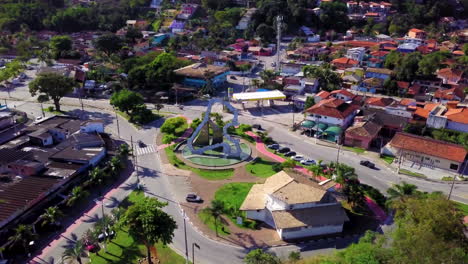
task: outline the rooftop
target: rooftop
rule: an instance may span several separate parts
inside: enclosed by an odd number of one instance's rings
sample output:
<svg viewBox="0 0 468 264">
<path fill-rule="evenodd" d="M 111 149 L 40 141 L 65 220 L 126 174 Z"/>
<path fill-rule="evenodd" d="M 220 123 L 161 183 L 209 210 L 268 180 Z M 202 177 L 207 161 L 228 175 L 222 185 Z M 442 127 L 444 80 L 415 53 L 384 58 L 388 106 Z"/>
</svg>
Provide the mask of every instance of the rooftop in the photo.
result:
<svg viewBox="0 0 468 264">
<path fill-rule="evenodd" d="M 344 222 L 349 220 L 345 212 L 342 208 L 340 204 L 334 204 L 334 205 L 315 207 L 285 211 L 273 211 L 272 213 L 276 228 L 279 229 L 311 226 L 309 227 L 318 227 L 326 225 L 340 225 Z"/>
<path fill-rule="evenodd" d="M 215 76 L 222 74 L 229 71 L 230 70 L 226 67 L 219 66 L 200 63 L 196 63 L 191 65 L 178 69 L 173 72 L 179 75 L 187 77 L 203 79 L 207 73 L 211 73 Z"/>
<path fill-rule="evenodd" d="M 422 153 L 424 154 L 442 158 L 453 161 L 460 162 L 464 162 L 467 152 L 463 146 L 442 141 L 426 137 L 418 136 L 406 133 L 398 132 L 394 137 L 389 143 L 391 146 L 411 151 Z"/>
<path fill-rule="evenodd" d="M 358 109 L 358 106 L 352 105 L 344 102 L 343 100 L 334 98 L 327 99 L 323 100 L 306 110 L 307 113 L 315 114 L 319 115 L 332 117 L 340 119 L 344 119 Z"/>
</svg>

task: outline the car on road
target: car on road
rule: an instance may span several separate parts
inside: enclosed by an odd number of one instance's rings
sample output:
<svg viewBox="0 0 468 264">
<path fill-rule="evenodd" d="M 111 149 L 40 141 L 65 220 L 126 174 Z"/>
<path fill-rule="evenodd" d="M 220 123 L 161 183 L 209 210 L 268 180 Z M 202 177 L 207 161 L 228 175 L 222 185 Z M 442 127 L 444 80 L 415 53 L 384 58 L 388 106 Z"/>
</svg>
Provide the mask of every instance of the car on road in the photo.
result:
<svg viewBox="0 0 468 264">
<path fill-rule="evenodd" d="M 296 155 L 296 152 L 292 151 L 290 151 L 284 154 L 286 155 L 284 156 L 291 157 Z"/>
<path fill-rule="evenodd" d="M 286 153 L 291 151 L 292 150 L 288 147 L 283 147 L 279 148 L 278 152 L 281 153 Z"/>
<path fill-rule="evenodd" d="M 365 160 L 361 160 L 360 163 L 360 165 L 365 166 L 369 168 L 373 169 L 375 168 L 375 164 L 369 161 Z"/>
<path fill-rule="evenodd" d="M 140 148 L 142 148 L 146 146 L 144 142 L 142 140 L 138 140 L 137 143 Z"/>
<path fill-rule="evenodd" d="M 269 149 L 278 150 L 280 148 L 279 144 L 269 144 L 271 145 L 267 145 L 267 146 Z"/>
<path fill-rule="evenodd" d="M 303 165 L 309 166 L 310 165 L 314 165 L 316 164 L 315 160 L 309 159 L 304 159 L 299 162 Z"/>
<path fill-rule="evenodd" d="M 199 196 L 195 194 L 189 194 L 186 196 L 186 200 L 187 202 L 198 203 L 203 203 L 203 199 Z"/>
<path fill-rule="evenodd" d="M 301 162 L 300 161 L 304 159 L 304 156 L 300 155 L 296 155 L 292 157 L 293 160 L 297 161 Z"/>
<path fill-rule="evenodd" d="M 276 62 L 272 62 L 271 65 L 271 67 L 276 67 Z"/>
<path fill-rule="evenodd" d="M 35 118 L 35 123 L 40 122 L 42 120 L 43 120 L 44 117 L 40 116 L 39 116 Z"/>
<path fill-rule="evenodd" d="M 230 76 L 230 79 L 235 80 L 236 80 L 238 79 L 234 76 Z"/>
</svg>

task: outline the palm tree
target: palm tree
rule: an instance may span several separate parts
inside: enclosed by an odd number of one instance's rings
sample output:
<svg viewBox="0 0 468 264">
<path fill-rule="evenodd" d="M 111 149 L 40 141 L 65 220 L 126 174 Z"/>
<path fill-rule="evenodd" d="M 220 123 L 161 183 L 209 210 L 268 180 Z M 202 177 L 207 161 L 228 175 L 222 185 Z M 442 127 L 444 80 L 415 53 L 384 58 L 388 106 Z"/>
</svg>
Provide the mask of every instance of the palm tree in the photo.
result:
<svg viewBox="0 0 468 264">
<path fill-rule="evenodd" d="M 121 157 L 119 158 L 124 158 L 124 157 L 126 158 L 129 154 L 130 156 L 131 152 L 128 144 L 121 144 L 118 149 L 117 153 L 119 154 L 117 155 Z"/>
<path fill-rule="evenodd" d="M 266 86 L 272 82 L 276 75 L 274 71 L 270 70 L 265 70 L 261 72 L 260 71 L 260 76 Z"/>
<path fill-rule="evenodd" d="M 215 224 L 215 228 L 216 236 L 218 236 L 218 227 L 217 229 L 218 220 L 220 217 L 225 211 L 225 206 L 223 201 L 217 200 L 212 200 L 211 205 L 212 206 L 208 207 L 205 209 L 208 214 L 214 218 Z"/>
<path fill-rule="evenodd" d="M 68 205 L 66 206 L 71 206 L 75 204 L 78 201 L 88 196 L 89 194 L 89 192 L 85 191 L 81 186 L 77 186 L 73 188 L 71 193 L 66 203 Z"/>
<path fill-rule="evenodd" d="M 48 208 L 47 208 L 44 213 L 40 216 L 40 218 L 42 221 L 41 226 L 43 226 L 53 224 L 57 225 L 58 219 L 64 216 L 64 214 L 59 210 L 57 206 L 53 206 Z"/>
<path fill-rule="evenodd" d="M 417 190 L 417 186 L 412 184 L 408 183 L 404 181 L 400 184 L 395 184 L 390 188 L 387 191 L 387 192 L 389 196 L 387 202 L 391 204 L 395 202 L 396 201 L 404 201 L 406 197 L 416 195 L 421 193 Z"/>
<path fill-rule="evenodd" d="M 74 261 L 76 260 L 79 264 L 82 264 L 82 257 L 86 257 L 85 249 L 85 245 L 84 244 L 81 240 L 77 240 L 77 241 L 73 243 L 73 244 L 66 248 L 62 256 L 66 260 L 70 259 Z"/>
<path fill-rule="evenodd" d="M 28 243 L 33 240 L 37 237 L 37 235 L 33 233 L 32 227 L 28 225 L 22 225 L 23 224 L 20 225 L 14 229 L 14 235 L 13 235 L 7 239 L 14 245 L 20 244 L 23 248 L 26 253 L 28 253 Z"/>
<path fill-rule="evenodd" d="M 118 176 L 122 169 L 123 169 L 123 165 L 121 160 L 118 156 L 113 156 L 109 162 L 109 164 L 110 172 L 111 176 Z"/>
<path fill-rule="evenodd" d="M 90 181 L 94 184 L 99 185 L 101 185 L 103 180 L 105 177 L 106 176 L 104 170 L 98 167 L 96 167 L 92 169 L 89 174 Z"/>
</svg>

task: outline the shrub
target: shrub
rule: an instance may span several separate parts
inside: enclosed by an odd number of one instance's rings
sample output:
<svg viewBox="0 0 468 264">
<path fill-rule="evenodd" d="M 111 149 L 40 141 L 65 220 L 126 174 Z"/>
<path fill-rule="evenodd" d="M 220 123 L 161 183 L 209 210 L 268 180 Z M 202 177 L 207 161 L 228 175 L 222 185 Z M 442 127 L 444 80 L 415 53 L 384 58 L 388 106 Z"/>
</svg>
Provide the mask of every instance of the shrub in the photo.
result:
<svg viewBox="0 0 468 264">
<path fill-rule="evenodd" d="M 139 124 L 146 124 L 154 120 L 155 120 L 156 117 L 151 110 L 147 109 L 146 105 L 140 105 L 135 108 L 130 116 L 130 122 L 131 122 Z"/>
<path fill-rule="evenodd" d="M 283 170 L 283 167 L 281 163 L 276 163 L 272 165 L 272 169 L 276 172 L 281 172 L 279 171 Z"/>
<path fill-rule="evenodd" d="M 365 194 L 371 198 L 373 200 L 380 206 L 383 208 L 385 208 L 386 200 L 386 198 L 380 191 L 373 187 L 365 184 L 361 184 L 361 187 Z"/>
<path fill-rule="evenodd" d="M 288 159 L 290 160 L 287 160 L 281 163 L 281 165 L 283 169 L 286 168 L 294 168 L 296 166 L 296 162 L 294 160 Z"/>
<path fill-rule="evenodd" d="M 200 118 L 197 118 L 193 120 L 190 126 L 194 131 L 201 123 L 202 122 Z"/>
<path fill-rule="evenodd" d="M 187 128 L 188 126 L 186 119 L 182 117 L 173 117 L 175 118 L 171 118 L 167 119 L 161 127 L 161 132 L 165 133 L 166 134 L 171 134 L 177 136 L 178 136 L 182 135 Z"/>
<path fill-rule="evenodd" d="M 47 109 L 48 112 L 53 112 L 54 111 L 54 107 L 52 106 L 48 106 Z"/>
<path fill-rule="evenodd" d="M 164 134 L 162 140 L 163 143 L 165 144 L 169 144 L 176 139 L 177 139 L 177 136 L 170 134 Z"/>
</svg>

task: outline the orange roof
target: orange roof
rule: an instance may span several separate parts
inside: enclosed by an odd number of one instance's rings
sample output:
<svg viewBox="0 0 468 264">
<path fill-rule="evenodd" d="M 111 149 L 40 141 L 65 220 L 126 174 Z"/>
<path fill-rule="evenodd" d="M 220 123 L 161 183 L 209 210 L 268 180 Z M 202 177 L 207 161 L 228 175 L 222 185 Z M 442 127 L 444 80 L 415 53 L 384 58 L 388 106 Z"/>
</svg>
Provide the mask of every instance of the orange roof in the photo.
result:
<svg viewBox="0 0 468 264">
<path fill-rule="evenodd" d="M 376 42 L 367 41 L 363 41 L 351 40 L 353 41 L 349 41 L 342 43 L 345 45 L 359 47 L 370 47 L 375 46 L 380 44 Z"/>
<path fill-rule="evenodd" d="M 418 33 L 424 32 L 426 31 L 415 28 L 413 28 L 409 30 L 409 32 L 413 32 Z"/>
<path fill-rule="evenodd" d="M 339 90 L 335 90 L 330 93 L 333 94 L 340 94 L 344 95 L 348 97 L 354 97 L 354 94 L 345 89 L 341 89 Z"/>
<path fill-rule="evenodd" d="M 323 99 L 325 99 L 329 97 L 330 93 L 327 91 L 321 91 L 317 94 L 316 95 L 316 96 L 321 97 Z"/>
<path fill-rule="evenodd" d="M 468 124 L 468 109 L 466 108 L 459 108 L 455 109 L 450 109 L 446 112 L 445 116 L 446 116 L 448 120 L 459 123 Z"/>
<path fill-rule="evenodd" d="M 436 103 L 427 103 L 424 105 L 424 109 L 430 111 L 431 111 L 440 104 Z"/>
<path fill-rule="evenodd" d="M 352 114 L 359 108 L 358 106 L 345 103 L 344 100 L 333 98 L 323 100 L 306 110 L 307 113 L 310 113 L 323 116 L 332 117 L 339 119 L 344 119 Z"/>
<path fill-rule="evenodd" d="M 413 99 L 408 98 L 405 98 L 401 99 L 399 103 L 401 104 L 399 105 L 403 105 L 407 106 L 411 104 L 412 103 L 417 102 Z"/>
<path fill-rule="evenodd" d="M 463 56 L 464 54 L 464 52 L 460 50 L 456 50 L 451 53 L 455 55 L 459 55 Z"/>
<path fill-rule="evenodd" d="M 389 143 L 392 146 L 398 148 L 416 152 L 458 162 L 464 162 L 467 152 L 463 146 L 449 143 L 444 141 L 436 140 L 431 138 L 419 136 L 414 135 L 406 133 L 398 132 Z"/>
<path fill-rule="evenodd" d="M 331 62 L 334 63 L 344 64 L 353 65 L 357 65 L 359 62 L 355 60 L 349 58 L 343 57 L 341 58 L 335 59 Z"/>
<path fill-rule="evenodd" d="M 397 81 L 397 86 L 402 89 L 408 89 L 410 85 L 410 83 L 408 82 L 401 81 Z"/>
<path fill-rule="evenodd" d="M 380 15 L 378 13 L 372 12 L 368 12 L 364 15 L 367 16 L 377 17 Z"/>
<path fill-rule="evenodd" d="M 370 53 L 370 55 L 380 57 L 386 56 L 386 55 L 390 53 L 387 51 L 374 51 Z"/>
<path fill-rule="evenodd" d="M 414 115 L 417 115 L 423 117 L 427 119 L 429 116 L 430 111 L 426 109 L 418 107 L 417 107 L 415 112 Z"/>
<path fill-rule="evenodd" d="M 380 106 L 384 107 L 389 105 L 393 103 L 395 101 L 391 98 L 377 97 L 372 97 L 368 99 L 367 98 L 366 103 L 367 105 Z"/>
<path fill-rule="evenodd" d="M 445 90 L 439 89 L 435 92 L 434 97 L 437 98 L 448 100 L 453 100 L 458 99 L 455 97 L 457 97 L 461 100 L 463 100 L 465 96 L 463 90 L 459 88 L 450 88 L 452 89 L 447 89 Z"/>
</svg>

